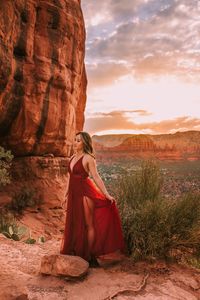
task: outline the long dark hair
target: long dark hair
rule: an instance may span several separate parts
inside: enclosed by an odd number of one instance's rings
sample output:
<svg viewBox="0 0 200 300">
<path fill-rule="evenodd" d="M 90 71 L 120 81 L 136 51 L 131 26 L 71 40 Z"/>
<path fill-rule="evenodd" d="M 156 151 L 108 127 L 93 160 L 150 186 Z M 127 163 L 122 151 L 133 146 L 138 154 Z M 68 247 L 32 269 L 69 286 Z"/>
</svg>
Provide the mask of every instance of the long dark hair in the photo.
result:
<svg viewBox="0 0 200 300">
<path fill-rule="evenodd" d="M 77 135 L 75 136 L 80 135 L 83 143 L 83 151 L 88 154 L 92 156 L 94 159 L 95 157 L 94 152 L 92 144 L 92 139 L 90 135 L 89 134 L 89 133 L 82 131 L 79 132 L 75 134 Z"/>
</svg>

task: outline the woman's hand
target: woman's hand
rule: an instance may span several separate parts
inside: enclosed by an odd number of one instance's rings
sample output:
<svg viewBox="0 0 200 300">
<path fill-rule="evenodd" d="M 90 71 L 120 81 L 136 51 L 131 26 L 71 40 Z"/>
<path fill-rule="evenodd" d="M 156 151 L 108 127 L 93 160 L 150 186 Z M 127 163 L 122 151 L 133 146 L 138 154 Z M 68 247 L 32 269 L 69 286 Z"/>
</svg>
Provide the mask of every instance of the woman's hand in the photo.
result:
<svg viewBox="0 0 200 300">
<path fill-rule="evenodd" d="M 88 156 L 88 168 L 89 172 L 92 176 L 95 183 L 105 197 L 113 203 L 115 200 L 115 198 L 110 195 L 107 191 L 103 181 L 102 180 L 97 170 L 95 159 L 90 156 Z"/>
<path fill-rule="evenodd" d="M 108 193 L 106 193 L 105 196 L 107 199 L 111 201 L 111 203 L 115 202 L 115 198 Z"/>
</svg>

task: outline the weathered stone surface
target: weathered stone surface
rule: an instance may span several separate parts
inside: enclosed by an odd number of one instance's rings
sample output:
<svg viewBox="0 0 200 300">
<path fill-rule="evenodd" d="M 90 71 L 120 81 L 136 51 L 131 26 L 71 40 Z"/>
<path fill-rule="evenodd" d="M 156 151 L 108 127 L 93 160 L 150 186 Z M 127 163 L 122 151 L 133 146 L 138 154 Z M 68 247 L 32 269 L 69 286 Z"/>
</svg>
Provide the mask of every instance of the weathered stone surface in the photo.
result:
<svg viewBox="0 0 200 300">
<path fill-rule="evenodd" d="M 117 299 L 130 299 L 143 300 L 141 299 L 164 300 L 199 300 L 199 290 L 194 290 L 190 283 L 193 282 L 200 284 L 200 271 L 177 265 L 169 265 L 169 273 L 163 273 L 157 272 L 157 267 L 153 268 L 152 263 L 149 265 L 145 262 L 137 264 L 133 263 L 130 259 L 119 264 L 110 267 L 93 269 L 89 269 L 88 275 L 82 280 L 76 280 L 76 283 L 69 280 L 65 280 L 61 277 L 53 276 L 45 276 L 40 273 L 40 263 L 43 256 L 56 255 L 59 251 L 60 242 L 55 240 L 48 241 L 43 244 L 39 244 L 29 245 L 22 242 L 16 242 L 8 239 L 0 234 L 0 279 L 0 300 L 15 300 L 23 296 L 30 300 L 80 300 L 92 300 L 107 299 L 119 291 L 130 289 L 139 290 L 138 292 L 120 294 L 115 297 Z M 145 286 L 141 291 L 139 288 L 147 272 L 150 273 Z"/>
<path fill-rule="evenodd" d="M 13 151 L 16 156 L 33 155 L 42 155 L 50 152 L 56 156 L 69 156 L 75 131 L 82 129 L 84 119 L 83 115 L 86 98 L 86 80 L 84 64 L 84 52 L 85 32 L 83 19 L 79 0 L 58 0 L 54 1 L 48 0 L 34 0 L 30 1 L 24 0 L 8 1 L 0 1 L 0 143 Z"/>
<path fill-rule="evenodd" d="M 31 157 L 19 157 L 14 160 L 11 172 L 12 179 L 10 184 L 5 187 L 0 187 L 0 207 L 2 207 L 11 201 L 15 194 L 19 200 L 20 195 L 25 195 L 26 191 L 32 193 L 33 197 L 38 203 L 36 207 L 27 209 L 24 214 L 23 219 L 23 223 L 30 228 L 34 236 L 43 235 L 50 239 L 54 236 L 61 235 L 61 231 L 63 230 L 65 217 L 64 213 L 65 213 L 61 206 L 62 202 L 65 197 L 67 186 L 66 186 L 68 177 L 67 173 L 68 163 L 68 158 L 60 157 Z"/>
<path fill-rule="evenodd" d="M 56 276 L 77 277 L 81 277 L 87 273 L 89 265 L 87 261 L 86 261 L 80 257 L 76 256 L 62 255 L 51 255 L 49 256 L 44 256 L 41 261 L 41 267 L 40 272 L 43 274 L 47 274 Z"/>
<path fill-rule="evenodd" d="M 0 206 L 6 204 L 12 195 L 26 188 L 36 190 L 43 203 L 42 211 L 35 214 L 35 220 L 38 216 L 43 224 L 38 231 L 42 228 L 48 231 L 50 235 L 55 232 L 55 228 L 60 229 L 63 224 L 63 215 L 61 207 L 66 191 L 68 157 L 71 155 L 74 136 L 77 130 L 82 130 L 84 119 L 84 113 L 86 98 L 86 88 L 87 82 L 84 63 L 85 41 L 85 31 L 83 17 L 80 5 L 80 1 L 76 0 L 14 0 L 0 1 L 0 145 L 11 150 L 15 157 L 12 168 L 12 180 L 11 184 L 0 190 Z M 32 213 L 24 217 L 25 224 L 29 224 L 29 220 L 33 220 Z M 30 228 L 35 227 L 30 224 Z"/>
<path fill-rule="evenodd" d="M 65 217 L 65 212 L 62 207 L 62 203 L 64 200 L 67 189 L 68 172 L 67 172 L 69 159 L 65 157 L 56 157 L 28 156 L 26 157 L 19 157 L 14 159 L 11 170 L 11 183 L 4 187 L 0 187 L 0 208 L 11 202 L 14 197 L 20 201 L 21 197 L 25 196 L 28 201 L 26 194 L 27 192 L 33 195 L 33 199 L 37 203 L 36 207 L 25 209 L 22 220 L 24 224 L 30 228 L 33 236 L 41 235 L 50 238 L 61 235 L 64 227 Z"/>
<path fill-rule="evenodd" d="M 11 196 L 14 192 L 18 193 L 22 189 L 28 188 L 30 190 L 35 190 L 38 196 L 42 201 L 45 204 L 46 208 L 52 208 L 56 206 L 60 206 L 61 202 L 64 198 L 66 192 L 66 188 L 68 163 L 68 158 L 60 157 L 37 157 L 32 156 L 30 157 L 20 157 L 15 159 L 11 169 L 12 183 L 6 187 L 7 191 Z"/>
<path fill-rule="evenodd" d="M 81 99 L 83 100 L 79 102 L 79 105 L 77 105 L 76 112 L 76 127 L 79 132 L 82 128 L 85 120 L 84 117 L 84 113 L 86 102 L 86 93 L 85 93 L 87 85 L 87 80 L 85 68 L 82 74 L 82 78 L 81 82 L 80 93 L 79 99 Z"/>
</svg>

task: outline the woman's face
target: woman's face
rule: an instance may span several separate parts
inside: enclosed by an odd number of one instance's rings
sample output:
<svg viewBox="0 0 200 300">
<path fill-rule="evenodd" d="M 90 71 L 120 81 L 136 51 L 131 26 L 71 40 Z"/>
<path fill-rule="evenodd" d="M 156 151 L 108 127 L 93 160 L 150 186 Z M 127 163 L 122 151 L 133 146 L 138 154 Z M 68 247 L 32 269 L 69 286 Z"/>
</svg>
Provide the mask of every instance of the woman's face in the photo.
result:
<svg viewBox="0 0 200 300">
<path fill-rule="evenodd" d="M 76 135 L 74 143 L 74 150 L 77 151 L 83 151 L 83 142 L 80 134 L 78 135 Z"/>
</svg>

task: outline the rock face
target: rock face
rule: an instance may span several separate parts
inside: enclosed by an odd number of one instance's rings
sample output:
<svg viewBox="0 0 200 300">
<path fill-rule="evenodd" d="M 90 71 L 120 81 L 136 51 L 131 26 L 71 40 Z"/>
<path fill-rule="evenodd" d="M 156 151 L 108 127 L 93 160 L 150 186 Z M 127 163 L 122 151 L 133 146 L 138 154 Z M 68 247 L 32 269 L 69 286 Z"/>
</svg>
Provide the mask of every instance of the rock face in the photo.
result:
<svg viewBox="0 0 200 300">
<path fill-rule="evenodd" d="M 0 190 L 2 198 L 24 188 L 37 189 L 44 203 L 43 209 L 47 208 L 52 209 L 59 206 L 66 192 L 67 171 L 68 159 L 72 152 L 72 145 L 75 132 L 83 129 L 87 81 L 84 63 L 85 45 L 85 33 L 84 22 L 79 0 L 8 0 L 0 2 L 0 145 L 12 151 L 15 157 L 12 169 L 12 183 L 4 189 Z"/>
<path fill-rule="evenodd" d="M 59 199 L 64 198 L 66 191 L 67 169 L 67 165 L 68 159 L 63 157 L 54 157 L 50 158 L 46 157 L 19 157 L 14 160 L 11 171 L 12 179 L 16 184 L 16 185 L 12 191 L 12 183 L 5 188 L 8 190 L 14 192 L 14 191 L 19 192 L 24 186 L 31 190 L 35 189 L 39 197 L 43 200 L 46 198 L 46 202 L 45 206 L 48 208 L 52 208 L 60 205 Z"/>
<path fill-rule="evenodd" d="M 32 157 L 19 157 L 15 159 L 12 165 L 11 172 L 12 179 L 11 183 L 5 187 L 0 189 L 0 208 L 10 202 L 14 196 L 20 205 L 27 201 L 33 200 L 37 206 L 28 208 L 23 216 L 22 220 L 25 226 L 27 226 L 31 230 L 33 237 L 36 237 L 42 235 L 49 239 L 53 237 L 61 235 L 64 226 L 65 216 L 61 204 L 65 197 L 66 192 L 67 170 L 68 159 L 63 157 Z"/>
<path fill-rule="evenodd" d="M 48 0 L 35 0 L 31 1 L 21 0 L 9 1 L 0 1 L 0 118 L 0 142 L 18 156 L 33 155 L 42 155 L 50 152 L 56 156 L 69 156 L 75 131 L 82 129 L 84 119 L 83 115 L 86 98 L 86 80 L 84 64 L 84 52 L 85 30 L 79 0 L 58 0 L 54 1 Z"/>
<path fill-rule="evenodd" d="M 75 277 L 80 277 L 86 274 L 88 270 L 89 265 L 88 262 L 77 256 L 61 255 L 49 255 L 51 256 L 45 255 L 47 256 L 42 257 L 41 264 L 40 273 L 45 274 L 56 276 Z"/>
</svg>

